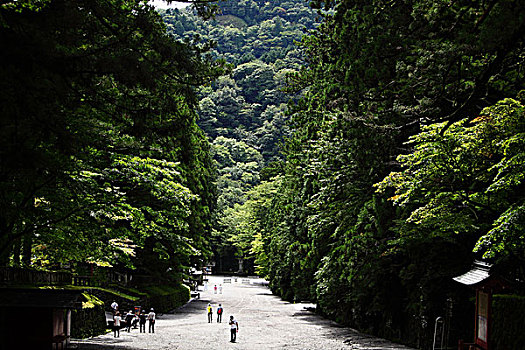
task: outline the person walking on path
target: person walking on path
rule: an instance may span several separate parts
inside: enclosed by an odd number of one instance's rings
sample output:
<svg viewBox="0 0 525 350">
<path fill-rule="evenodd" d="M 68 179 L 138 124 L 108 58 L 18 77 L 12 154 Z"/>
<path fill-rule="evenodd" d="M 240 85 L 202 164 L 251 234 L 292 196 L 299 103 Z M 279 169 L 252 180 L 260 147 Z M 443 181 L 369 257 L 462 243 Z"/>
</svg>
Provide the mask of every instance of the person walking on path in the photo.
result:
<svg viewBox="0 0 525 350">
<path fill-rule="evenodd" d="M 222 290 L 223 290 L 222 284 L 220 284 L 219 287 L 219 294 L 222 294 Z"/>
<path fill-rule="evenodd" d="M 223 309 L 221 305 L 220 303 L 217 309 L 217 323 L 222 323 L 222 319 Z"/>
<path fill-rule="evenodd" d="M 156 315 L 153 308 L 151 308 L 149 313 L 147 317 L 147 318 L 149 322 L 149 333 L 155 333 L 154 329 L 155 323 L 155 317 Z"/>
<path fill-rule="evenodd" d="M 127 332 L 131 332 L 130 331 L 132 325 L 132 321 L 134 317 L 132 310 L 130 310 L 126 315 L 125 320 L 126 324 Z"/>
<path fill-rule="evenodd" d="M 137 327 L 139 320 L 139 315 L 135 313 L 133 314 L 132 327 L 133 329 L 137 329 L 139 327 Z"/>
<path fill-rule="evenodd" d="M 214 294 L 217 294 L 217 285 L 214 285 Z"/>
<path fill-rule="evenodd" d="M 207 306 L 208 323 L 211 323 L 213 318 L 213 309 L 210 303 Z"/>
<path fill-rule="evenodd" d="M 120 332 L 121 318 L 119 313 L 118 310 L 115 314 L 115 315 L 113 318 L 114 323 L 113 325 L 114 337 L 118 337 L 120 336 Z"/>
<path fill-rule="evenodd" d="M 229 317 L 231 318 L 230 319 L 229 322 L 231 334 L 231 338 L 230 342 L 236 342 L 236 335 L 239 329 L 238 323 L 235 319 L 233 315 Z"/>
<path fill-rule="evenodd" d="M 139 325 L 140 333 L 144 332 L 145 334 L 145 327 L 147 319 L 147 314 L 144 312 L 146 311 L 142 311 L 139 316 Z"/>
<path fill-rule="evenodd" d="M 118 310 L 118 303 L 115 301 L 114 300 L 111 304 L 111 308 L 114 315 L 115 315 Z"/>
</svg>

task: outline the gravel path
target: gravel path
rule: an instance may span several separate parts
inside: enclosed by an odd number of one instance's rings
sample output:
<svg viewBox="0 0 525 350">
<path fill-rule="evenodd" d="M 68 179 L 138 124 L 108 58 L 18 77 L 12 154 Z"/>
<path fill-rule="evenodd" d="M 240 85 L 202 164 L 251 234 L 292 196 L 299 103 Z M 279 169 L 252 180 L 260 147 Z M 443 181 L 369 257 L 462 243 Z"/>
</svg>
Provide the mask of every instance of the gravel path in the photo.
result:
<svg viewBox="0 0 525 350">
<path fill-rule="evenodd" d="M 231 284 L 223 283 L 223 277 L 211 276 L 209 291 L 201 291 L 201 298 L 193 301 L 171 313 L 158 316 L 156 324 L 156 334 L 146 334 L 133 330 L 129 333 L 121 330 L 120 338 L 114 338 L 112 333 L 81 341 L 74 341 L 78 348 L 86 350 L 125 349 L 172 349 L 189 350 L 212 349 L 244 349 L 248 350 L 287 349 L 315 350 L 322 349 L 334 350 L 338 349 L 383 350 L 395 349 L 411 350 L 405 346 L 394 344 L 385 340 L 368 336 L 351 329 L 339 326 L 334 322 L 322 318 L 306 310 L 307 304 L 292 304 L 272 295 L 268 288 L 258 284 L 261 280 L 239 278 L 236 283 L 232 277 Z M 236 343 L 230 343 L 228 319 L 233 314 L 239 323 L 239 330 Z M 214 323 L 207 323 L 206 305 L 212 303 L 214 311 Z M 219 303 L 224 307 L 223 323 L 216 323 L 216 308 Z M 214 294 L 213 289 L 214 284 L 223 286 L 223 294 Z"/>
</svg>

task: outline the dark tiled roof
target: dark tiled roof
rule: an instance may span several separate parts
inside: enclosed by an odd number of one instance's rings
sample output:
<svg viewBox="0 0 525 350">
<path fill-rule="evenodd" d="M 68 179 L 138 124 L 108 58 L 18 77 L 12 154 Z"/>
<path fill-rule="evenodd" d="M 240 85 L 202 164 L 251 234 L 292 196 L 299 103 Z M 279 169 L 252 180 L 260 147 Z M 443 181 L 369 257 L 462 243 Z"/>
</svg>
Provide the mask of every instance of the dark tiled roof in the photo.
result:
<svg viewBox="0 0 525 350">
<path fill-rule="evenodd" d="M 456 281 L 465 285 L 473 286 L 489 278 L 490 274 L 490 269 L 492 265 L 484 262 L 479 261 L 475 261 L 471 270 L 460 276 L 453 278 Z"/>
<path fill-rule="evenodd" d="M 19 307 L 42 308 L 64 308 L 69 309 L 78 308 L 82 308 L 82 302 L 88 300 L 79 291 L 63 290 L 24 289 L 16 289 L 6 288 L 4 289 L 0 289 L 0 307 Z"/>
</svg>

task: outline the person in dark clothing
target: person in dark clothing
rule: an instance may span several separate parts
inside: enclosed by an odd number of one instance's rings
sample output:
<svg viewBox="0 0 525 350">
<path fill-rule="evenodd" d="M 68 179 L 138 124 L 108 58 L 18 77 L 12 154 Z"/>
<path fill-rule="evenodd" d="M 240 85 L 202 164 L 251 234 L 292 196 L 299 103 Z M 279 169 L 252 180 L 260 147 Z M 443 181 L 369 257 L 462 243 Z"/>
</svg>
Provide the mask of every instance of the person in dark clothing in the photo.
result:
<svg viewBox="0 0 525 350">
<path fill-rule="evenodd" d="M 130 310 L 126 315 L 125 321 L 126 323 L 127 332 L 131 332 L 130 331 L 132 325 L 132 321 L 134 317 L 133 312 Z"/>
<path fill-rule="evenodd" d="M 222 319 L 223 309 L 220 303 L 217 309 L 217 321 L 218 323 L 222 323 Z"/>
<path fill-rule="evenodd" d="M 143 311 L 142 311 L 139 316 L 139 327 L 140 333 L 144 332 L 145 334 L 145 327 L 147 319 L 147 314 Z"/>
<path fill-rule="evenodd" d="M 207 307 L 208 317 L 208 323 L 212 323 L 213 315 L 213 309 L 210 303 L 209 303 Z"/>
</svg>

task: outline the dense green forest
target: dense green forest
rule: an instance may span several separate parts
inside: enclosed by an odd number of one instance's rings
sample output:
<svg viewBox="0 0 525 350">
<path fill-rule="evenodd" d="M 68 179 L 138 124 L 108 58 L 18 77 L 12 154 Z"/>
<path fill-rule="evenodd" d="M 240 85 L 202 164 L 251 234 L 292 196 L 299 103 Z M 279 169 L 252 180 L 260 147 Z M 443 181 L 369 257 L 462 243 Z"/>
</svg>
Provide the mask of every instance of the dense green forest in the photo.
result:
<svg viewBox="0 0 525 350">
<path fill-rule="evenodd" d="M 269 279 L 272 291 L 288 300 L 308 300 L 316 302 L 321 313 L 354 327 L 424 348 L 432 347 L 432 320 L 453 310 L 455 318 L 469 301 L 451 278 L 467 270 L 474 258 L 488 259 L 511 281 L 523 280 L 525 272 L 524 215 L 524 109 L 523 32 L 525 9 L 523 1 L 436 2 L 423 0 L 396 2 L 374 1 L 312 1 L 321 19 L 317 27 L 315 14 L 302 9 L 305 2 L 251 1 L 219 3 L 223 12 L 213 21 L 196 25 L 190 14 L 176 11 L 165 15 L 169 29 L 180 38 L 196 36 L 217 41 L 212 57 L 220 57 L 233 65 L 232 72 L 201 91 L 200 122 L 214 146 L 219 176 L 218 184 L 219 202 L 215 225 L 215 248 L 234 243 L 236 256 L 254 259 L 257 272 Z M 275 44 L 285 42 L 281 34 L 306 29 L 298 47 L 284 50 Z M 468 320 L 451 319 L 452 338 L 469 337 Z M 286 138 L 280 153 L 275 152 L 273 139 Z M 309 19 L 282 16 L 293 9 Z M 283 71 L 277 82 L 266 79 L 274 74 Z M 272 135 L 270 145 L 257 135 Z M 269 105 L 271 109 L 270 118 L 261 118 Z M 276 127 L 264 130 L 265 120 Z M 214 255 L 232 254 L 232 249 Z M 280 92 L 269 93 L 276 86 Z"/>
<path fill-rule="evenodd" d="M 256 272 L 269 280 L 271 291 L 290 301 L 312 301 L 323 315 L 361 330 L 425 349 L 432 347 L 433 320 L 445 314 L 450 316 L 451 339 L 471 338 L 468 294 L 451 280 L 468 269 L 474 258 L 494 262 L 496 271 L 510 282 L 525 280 L 525 122 L 524 61 L 525 4 L 523 0 L 455 1 L 245 0 L 195 3 L 192 7 L 157 11 L 143 1 L 27 0 L 0 4 L 0 265 L 50 270 L 91 263 L 179 282 L 188 268 L 215 261 L 219 271 L 238 272 L 240 259 L 246 273 Z M 513 285 L 515 292 L 525 294 L 523 286 Z"/>
<path fill-rule="evenodd" d="M 1 121 L 0 138 L 0 257 L 3 265 L 24 266 L 43 269 L 58 269 L 64 264 L 74 266 L 85 263 L 135 269 L 137 273 L 180 281 L 182 271 L 210 257 L 209 238 L 212 211 L 215 205 L 214 170 L 206 138 L 196 123 L 198 100 L 195 87 L 206 84 L 222 74 L 223 64 L 205 59 L 202 47 L 173 40 L 157 12 L 143 1 L 80 1 L 39 1 L 3 2 L 0 6 L 0 91 Z M 208 10 L 201 6 L 199 11 L 204 14 Z"/>
<path fill-rule="evenodd" d="M 225 61 L 229 67 L 229 73 L 199 90 L 200 101 L 198 123 L 209 138 L 217 170 L 217 209 L 214 213 L 212 247 L 218 271 L 235 272 L 239 269 L 238 258 L 244 263 L 244 272 L 254 274 L 254 255 L 251 251 L 250 236 L 240 239 L 244 234 L 240 223 L 244 205 L 249 198 L 249 191 L 259 184 L 264 176 L 263 169 L 270 164 L 281 161 L 283 157 L 280 151 L 280 144 L 289 134 L 289 117 L 286 113 L 288 101 L 299 98 L 299 93 L 286 93 L 289 75 L 299 72 L 305 64 L 301 48 L 296 45 L 307 31 L 315 28 L 317 15 L 304 1 L 221 1 L 216 15 L 210 20 L 203 20 L 193 8 L 160 11 L 170 33 L 179 41 L 192 41 L 212 46 L 208 53 L 213 59 Z"/>
</svg>

